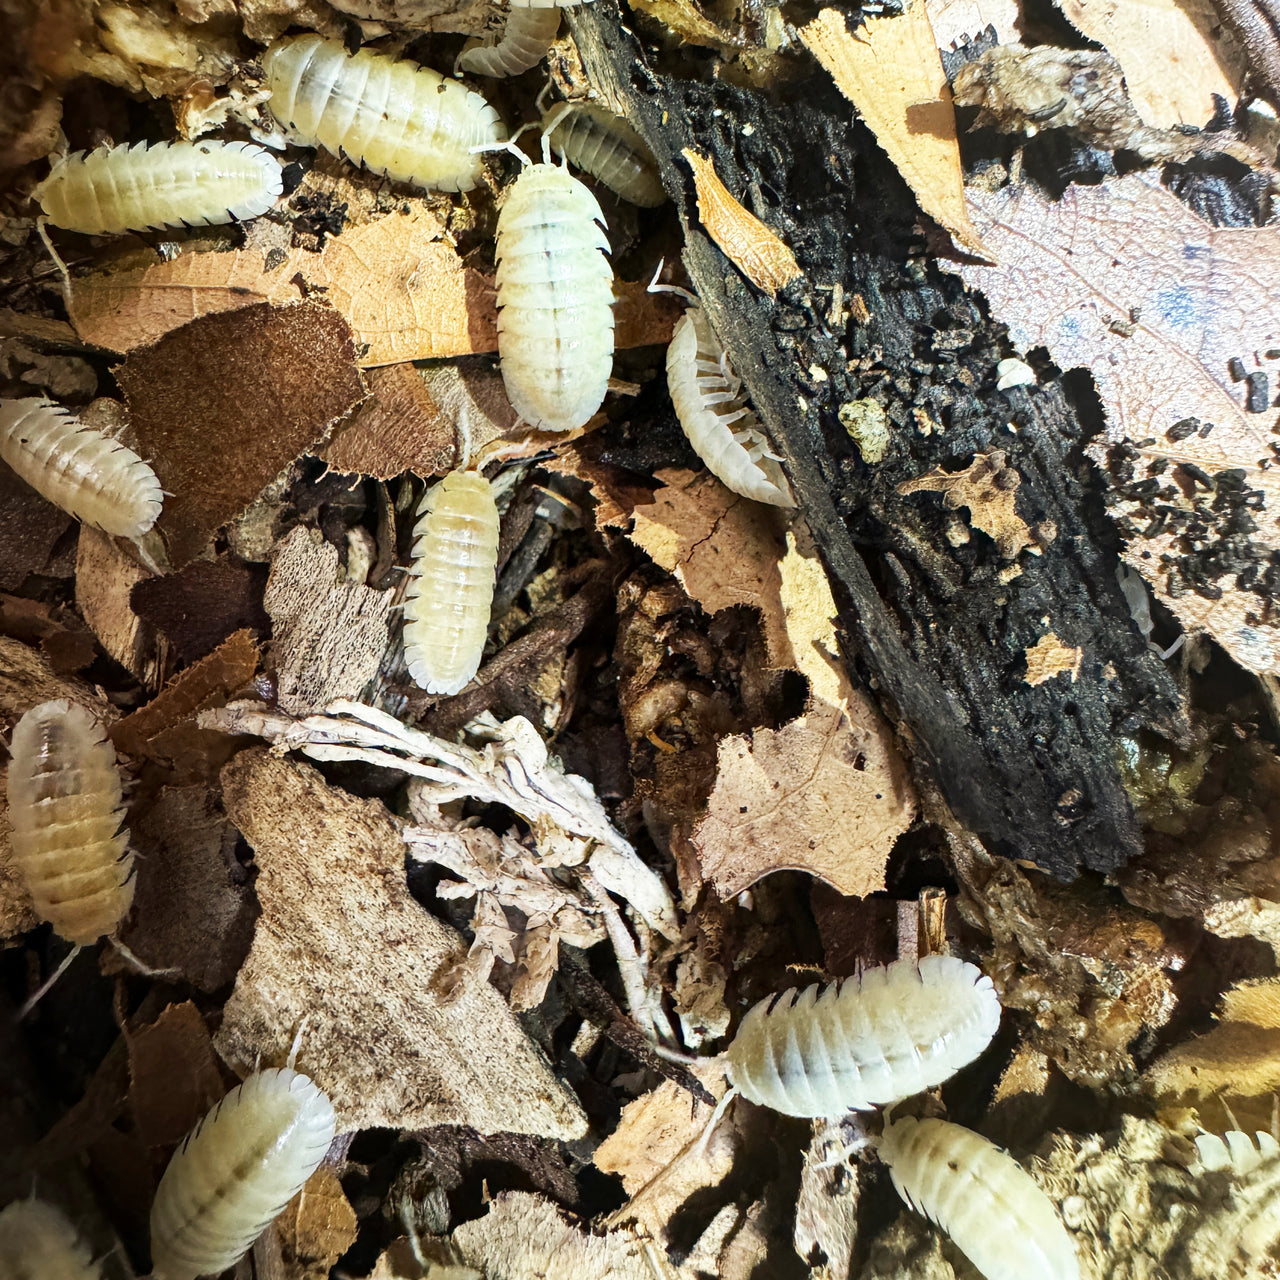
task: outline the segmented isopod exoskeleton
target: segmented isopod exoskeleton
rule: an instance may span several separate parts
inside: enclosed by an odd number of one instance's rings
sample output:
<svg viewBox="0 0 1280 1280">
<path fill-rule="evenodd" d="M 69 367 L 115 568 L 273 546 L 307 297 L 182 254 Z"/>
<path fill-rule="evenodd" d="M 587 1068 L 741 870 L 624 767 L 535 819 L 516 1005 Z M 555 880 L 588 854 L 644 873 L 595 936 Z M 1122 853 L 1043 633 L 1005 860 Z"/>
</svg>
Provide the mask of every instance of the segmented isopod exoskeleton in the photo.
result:
<svg viewBox="0 0 1280 1280">
<path fill-rule="evenodd" d="M 272 112 L 300 145 L 321 147 L 391 179 L 424 188 L 452 191 L 470 190 L 480 178 L 483 160 L 474 150 L 499 145 L 507 136 L 496 111 L 478 94 L 428 68 L 367 49 L 349 55 L 342 45 L 313 34 L 278 41 L 264 55 Z"/>
<path fill-rule="evenodd" d="M 429 693 L 452 695 L 460 691 L 477 673 L 483 652 L 492 604 L 499 537 L 499 518 L 491 485 L 480 473 L 454 470 L 424 495 L 414 533 L 411 573 L 405 599 L 403 640 L 407 665 L 414 681 Z"/>
<path fill-rule="evenodd" d="M 987 1280 L 1078 1280 L 1079 1266 L 1075 1245 L 1046 1194 L 1010 1155 L 986 1139 L 961 1126 L 941 1120 L 904 1118 L 888 1125 L 878 1143 L 878 1153 L 887 1165 L 898 1193 L 916 1211 L 940 1227 Z"/>
<path fill-rule="evenodd" d="M 50 222 L 59 227 L 88 234 L 106 234 L 173 226 L 213 225 L 257 217 L 271 208 L 282 191 L 282 170 L 276 158 L 252 143 L 203 141 L 191 142 L 136 143 L 72 154 L 55 163 L 50 174 L 33 192 Z"/>
<path fill-rule="evenodd" d="M 14 471 L 47 499 L 84 522 L 115 536 L 138 538 L 150 529 L 161 512 L 163 496 L 159 481 L 150 466 L 129 449 L 87 425 L 50 400 L 38 397 L 15 400 L 0 400 L 0 456 Z"/>
<path fill-rule="evenodd" d="M 153 1273 L 164 1280 L 186 1280 L 219 1273 L 236 1262 L 290 1201 L 324 1159 L 336 1131 L 335 1113 L 329 1100 L 309 1078 L 287 1067 L 256 1072 L 221 1100 L 195 1126 L 175 1152 L 160 1181 L 150 1216 Z"/>
<path fill-rule="evenodd" d="M 524 7 L 510 9 L 501 37 L 495 42 L 475 45 L 464 50 L 456 62 L 459 68 L 473 74 L 500 78 L 520 74 L 537 64 L 545 55 L 555 38 L 560 24 L 559 7 Z"/>
<path fill-rule="evenodd" d="M 93 1259 L 89 1245 L 80 1239 L 73 1224 L 59 1209 L 33 1197 L 12 1203 L 0 1212 L 0 1275 L 7 1280 L 99 1280 L 102 1268 Z"/>
<path fill-rule="evenodd" d="M 1195 1144 L 1199 1153 L 1199 1169 L 1206 1171 L 1230 1170 L 1234 1175 L 1240 1176 L 1253 1172 L 1264 1163 L 1280 1157 L 1280 1143 L 1270 1132 L 1256 1131 L 1256 1144 L 1244 1131 L 1232 1130 L 1222 1136 L 1203 1134 L 1196 1138 Z"/>
<path fill-rule="evenodd" d="M 730 1083 L 749 1100 L 791 1116 L 836 1118 L 847 1112 L 893 1103 L 941 1083 L 980 1054 L 997 1031 L 1002 1009 L 991 981 L 973 965 L 950 956 L 931 956 L 864 970 L 860 975 L 824 987 L 792 988 L 758 1003 L 747 1013 L 725 1055 Z"/>
<path fill-rule="evenodd" d="M 599 408 L 606 393 L 614 349 L 613 274 L 605 254 L 609 247 L 600 206 L 589 190 L 565 170 L 549 162 L 525 168 L 509 192 L 497 221 L 497 286 L 500 367 L 511 404 L 528 424 L 547 430 L 564 431 L 583 426 Z"/>
<path fill-rule="evenodd" d="M 747 404 L 743 389 L 701 306 L 692 304 L 676 324 L 667 352 L 667 381 L 676 415 L 692 447 L 710 471 L 732 491 L 760 502 L 783 507 L 795 507 L 795 501 L 778 461 L 769 453 L 769 443 L 755 414 Z"/>
<path fill-rule="evenodd" d="M 12 858 L 42 919 L 50 922 L 58 935 L 78 945 L 87 945 L 113 931 L 131 905 L 134 889 L 128 831 L 123 829 L 122 785 L 114 751 L 101 726 L 86 708 L 63 699 L 35 705 L 21 717 L 13 731 L 7 784 Z"/>
<path fill-rule="evenodd" d="M 605 108 L 594 104 L 559 103 L 543 114 L 541 125 L 556 153 L 575 167 L 590 174 L 624 200 L 641 207 L 657 207 L 667 200 L 654 157 L 642 138 L 628 122 Z"/>
</svg>

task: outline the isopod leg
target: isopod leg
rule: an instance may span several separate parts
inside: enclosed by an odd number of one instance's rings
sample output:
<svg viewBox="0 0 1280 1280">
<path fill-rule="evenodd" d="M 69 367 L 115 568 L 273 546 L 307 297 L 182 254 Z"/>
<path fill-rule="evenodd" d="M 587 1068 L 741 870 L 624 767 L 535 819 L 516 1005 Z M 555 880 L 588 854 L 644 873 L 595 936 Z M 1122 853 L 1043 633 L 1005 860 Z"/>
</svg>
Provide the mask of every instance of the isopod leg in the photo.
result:
<svg viewBox="0 0 1280 1280">
<path fill-rule="evenodd" d="M 22 1006 L 17 1015 L 17 1021 L 22 1021 L 31 1013 L 44 995 L 48 993 L 70 966 L 73 961 L 83 948 L 83 944 L 76 944 L 50 976 L 28 999 Z"/>
<path fill-rule="evenodd" d="M 70 314 L 72 303 L 72 292 L 68 267 L 55 248 L 47 231 L 48 218 L 42 216 L 36 219 L 36 227 L 46 249 L 57 269 L 62 280 L 61 291 L 65 304 Z"/>
</svg>

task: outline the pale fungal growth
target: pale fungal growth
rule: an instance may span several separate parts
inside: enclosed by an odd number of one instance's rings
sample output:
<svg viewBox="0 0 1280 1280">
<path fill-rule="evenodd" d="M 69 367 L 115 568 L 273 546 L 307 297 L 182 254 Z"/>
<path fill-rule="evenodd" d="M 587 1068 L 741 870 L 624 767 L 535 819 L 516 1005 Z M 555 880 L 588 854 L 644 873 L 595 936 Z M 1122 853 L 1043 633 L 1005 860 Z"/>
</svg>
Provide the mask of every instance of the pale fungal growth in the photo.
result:
<svg viewBox="0 0 1280 1280">
<path fill-rule="evenodd" d="M 364 48 L 352 55 L 340 43 L 312 34 L 286 38 L 269 48 L 262 58 L 270 91 L 270 109 L 296 143 L 319 147 L 394 180 L 426 189 L 461 192 L 475 187 L 483 168 L 477 149 L 494 148 L 507 136 L 496 111 L 480 95 L 430 69 Z"/>
<path fill-rule="evenodd" d="M 500 521 L 491 485 L 481 474 L 454 470 L 424 495 L 415 528 L 410 579 L 405 599 L 403 640 L 406 660 L 412 679 L 429 693 L 449 695 L 457 693 L 475 676 L 482 658 L 493 599 Z"/>
<path fill-rule="evenodd" d="M 759 502 L 782 507 L 795 507 L 795 500 L 777 459 L 769 452 L 769 443 L 753 410 L 747 404 L 743 389 L 702 308 L 694 302 L 677 322 L 667 352 L 668 389 L 679 421 L 688 440 L 707 468 L 732 491 Z"/>
<path fill-rule="evenodd" d="M 511 404 L 528 425 L 551 431 L 567 431 L 583 426 L 601 406 L 607 389 L 614 349 L 613 274 L 605 254 L 609 247 L 600 206 L 589 190 L 564 169 L 545 163 L 526 167 L 508 193 L 497 223 L 496 273 L 500 367 Z"/>
<path fill-rule="evenodd" d="M 336 1120 L 331 1102 L 308 1077 L 288 1068 L 257 1071 L 215 1105 L 178 1146 L 160 1181 L 150 1216 L 153 1271 L 158 1280 L 194 1280 L 196 1276 L 215 1275 L 236 1263 L 301 1188 L 323 1160 L 335 1134 Z"/>
<path fill-rule="evenodd" d="M 1028 364 L 1017 358 L 1006 358 L 998 362 L 996 369 L 998 380 L 996 386 L 997 390 L 1005 390 L 1024 385 L 1034 385 L 1037 381 L 1035 372 Z"/>
<path fill-rule="evenodd" d="M 109 234 L 166 227 L 214 225 L 258 217 L 272 207 L 282 192 L 282 170 L 273 155 L 252 143 L 204 141 L 140 143 L 74 153 L 56 162 L 51 173 L 32 193 L 49 221 L 58 227 L 87 234 Z"/>
<path fill-rule="evenodd" d="M 23 479 L 47 499 L 80 520 L 114 536 L 138 538 L 151 529 L 160 513 L 164 497 L 158 480 L 150 466 L 129 449 L 88 426 L 49 399 L 38 397 L 0 401 L 0 456 Z"/>
<path fill-rule="evenodd" d="M 940 1227 L 987 1280 L 1078 1280 L 1079 1266 L 1075 1245 L 1046 1194 L 1009 1154 L 969 1129 L 943 1120 L 904 1118 L 888 1125 L 878 1143 L 878 1155 L 888 1165 L 895 1188 L 910 1207 Z"/>
<path fill-rule="evenodd" d="M 747 1013 L 725 1055 L 731 1085 L 751 1101 L 791 1116 L 836 1118 L 848 1112 L 892 1104 L 945 1081 L 983 1052 L 998 1028 L 1002 1009 L 991 981 L 973 965 L 953 957 L 936 955 L 864 970 L 860 975 L 824 987 L 792 988 L 758 1003 Z"/>
<path fill-rule="evenodd" d="M 626 120 L 603 107 L 593 104 L 560 103 L 543 114 L 541 126 L 556 154 L 575 167 L 590 174 L 624 200 L 641 207 L 657 207 L 667 200 L 654 157 L 642 138 Z"/>
<path fill-rule="evenodd" d="M 114 750 L 97 721 L 85 707 L 62 699 L 38 704 L 23 715 L 13 730 L 7 783 L 12 859 L 32 898 L 37 915 L 50 923 L 59 936 L 81 947 L 113 932 L 131 905 L 134 889 L 128 831 L 120 829 L 124 815 L 121 779 Z"/>
<path fill-rule="evenodd" d="M 0 1275 L 7 1280 L 99 1280 L 102 1268 L 93 1258 L 90 1248 L 79 1236 L 75 1227 L 61 1210 L 32 1196 L 10 1204 L 0 1212 Z"/>
<path fill-rule="evenodd" d="M 1201 1171 L 1219 1171 L 1228 1170 L 1237 1177 L 1252 1173 L 1264 1164 L 1274 1161 L 1280 1156 L 1280 1143 L 1270 1132 L 1256 1131 L 1256 1144 L 1244 1131 L 1232 1130 L 1222 1135 L 1202 1134 L 1194 1140 L 1199 1156 L 1198 1166 Z"/>
<path fill-rule="evenodd" d="M 510 9 L 500 38 L 494 43 L 472 45 L 465 49 L 457 60 L 457 67 L 472 74 L 500 78 L 517 75 L 536 65 L 546 54 L 557 34 L 560 23 L 560 10 L 556 7 L 523 7 Z"/>
</svg>

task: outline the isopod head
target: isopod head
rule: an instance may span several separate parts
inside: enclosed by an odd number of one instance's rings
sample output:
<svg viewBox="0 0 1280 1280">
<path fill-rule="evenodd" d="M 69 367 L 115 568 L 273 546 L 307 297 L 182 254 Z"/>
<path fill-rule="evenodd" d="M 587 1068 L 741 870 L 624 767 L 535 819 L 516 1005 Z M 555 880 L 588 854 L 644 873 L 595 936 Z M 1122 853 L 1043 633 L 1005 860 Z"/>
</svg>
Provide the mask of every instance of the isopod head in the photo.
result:
<svg viewBox="0 0 1280 1280">
<path fill-rule="evenodd" d="M 6 1280 L 100 1280 L 101 1266 L 94 1261 L 89 1247 L 79 1236 L 73 1224 L 59 1209 L 34 1197 L 10 1203 L 0 1213 L 0 1275 Z"/>
</svg>

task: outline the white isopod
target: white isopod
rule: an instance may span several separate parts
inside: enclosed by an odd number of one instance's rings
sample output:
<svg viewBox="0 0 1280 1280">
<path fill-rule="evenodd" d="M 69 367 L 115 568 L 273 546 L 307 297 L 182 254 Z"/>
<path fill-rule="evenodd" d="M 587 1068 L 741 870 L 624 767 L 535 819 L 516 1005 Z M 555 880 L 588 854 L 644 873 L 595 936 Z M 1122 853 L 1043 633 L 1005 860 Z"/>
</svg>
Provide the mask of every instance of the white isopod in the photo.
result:
<svg viewBox="0 0 1280 1280">
<path fill-rule="evenodd" d="M 725 1055 L 731 1085 L 752 1101 L 793 1117 L 834 1118 L 849 1112 L 894 1103 L 943 1082 L 982 1053 L 998 1028 L 1002 1009 L 991 981 L 973 965 L 953 957 L 937 955 L 864 970 L 860 975 L 824 987 L 792 988 L 758 1003 L 747 1013 Z"/>
<path fill-rule="evenodd" d="M 451 695 L 458 692 L 476 675 L 482 657 L 492 605 L 499 535 L 499 516 L 491 485 L 480 473 L 454 470 L 423 496 L 414 533 L 411 573 L 404 604 L 404 645 L 406 661 L 413 680 L 429 693 Z"/>
<path fill-rule="evenodd" d="M 496 147 L 507 136 L 496 111 L 480 95 L 430 69 L 364 48 L 350 55 L 341 44 L 315 35 L 301 35 L 280 41 L 267 50 L 263 57 L 273 114 L 301 146 L 318 146 L 389 178 L 423 188 L 451 191 L 470 190 L 480 178 L 483 160 L 475 149 Z"/>
<path fill-rule="evenodd" d="M 62 228 L 88 234 L 107 234 L 162 227 L 212 225 L 257 217 L 270 209 L 282 192 L 282 169 L 272 154 L 250 143 L 205 141 L 138 143 L 74 153 L 55 163 L 50 174 L 33 192 L 49 221 Z"/>
<path fill-rule="evenodd" d="M 154 1275 L 163 1280 L 185 1280 L 220 1273 L 241 1258 L 323 1161 L 337 1129 L 332 1103 L 309 1078 L 287 1067 L 256 1072 L 221 1100 L 195 1126 L 175 1152 L 160 1181 L 151 1213 L 151 1244 Z"/>
<path fill-rule="evenodd" d="M 1233 1175 L 1242 1176 L 1251 1173 L 1264 1164 L 1280 1157 L 1280 1143 L 1270 1132 L 1256 1131 L 1256 1144 L 1244 1131 L 1232 1130 L 1220 1136 L 1205 1133 L 1196 1138 L 1195 1144 L 1199 1153 L 1199 1168 L 1204 1171 L 1230 1170 Z"/>
<path fill-rule="evenodd" d="M 567 171 L 549 162 L 525 167 L 506 197 L 497 223 L 497 288 L 500 367 L 510 403 L 528 424 L 545 430 L 566 431 L 583 426 L 600 407 L 607 389 L 614 349 L 613 274 L 605 254 L 609 247 L 600 206 L 590 191 Z"/>
<path fill-rule="evenodd" d="M 509 11 L 501 36 L 496 42 L 473 45 L 465 49 L 456 61 L 458 67 L 472 74 L 501 78 L 519 74 L 533 67 L 544 57 L 555 38 L 560 24 L 560 13 L 557 7 L 521 7 Z"/>
<path fill-rule="evenodd" d="M 969 1129 L 941 1120 L 904 1118 L 887 1126 L 877 1148 L 900 1195 L 913 1209 L 940 1227 L 987 1280 L 1078 1280 L 1079 1266 L 1075 1245 L 1046 1194 L 1008 1153 Z"/>
<path fill-rule="evenodd" d="M 0 1212 L 0 1275 L 7 1280 L 100 1280 L 101 1265 L 94 1261 L 89 1247 L 79 1236 L 72 1222 L 57 1208 L 33 1197 L 12 1203 Z"/>
<path fill-rule="evenodd" d="M 0 401 L 0 456 L 18 475 L 50 501 L 84 522 L 115 536 L 137 538 L 152 528 L 161 511 L 163 496 L 160 484 L 150 466 L 131 450 L 90 427 L 48 399 L 38 397 Z"/>
<path fill-rule="evenodd" d="M 642 138 L 626 120 L 603 107 L 594 104 L 559 103 L 542 116 L 541 126 L 555 152 L 575 167 L 590 174 L 624 200 L 641 207 L 657 207 L 667 200 L 654 157 Z"/>
<path fill-rule="evenodd" d="M 63 699 L 35 705 L 21 717 L 13 731 L 7 783 L 12 859 L 33 900 L 36 912 L 63 938 L 81 947 L 113 932 L 132 903 L 134 888 L 128 830 L 123 830 L 122 785 L 114 751 L 101 726 L 86 708 Z"/>
<path fill-rule="evenodd" d="M 769 443 L 757 416 L 747 404 L 741 385 L 701 306 L 693 303 L 676 324 L 667 352 L 668 387 L 675 411 L 688 440 L 708 469 L 732 491 L 759 502 L 784 507 L 795 507 L 795 501 L 779 463 L 769 451 Z"/>
</svg>

